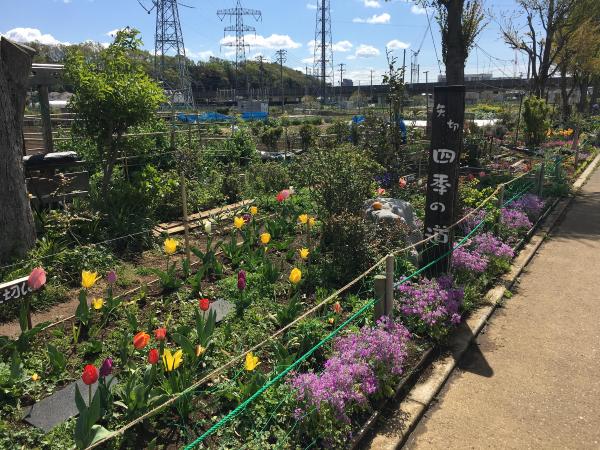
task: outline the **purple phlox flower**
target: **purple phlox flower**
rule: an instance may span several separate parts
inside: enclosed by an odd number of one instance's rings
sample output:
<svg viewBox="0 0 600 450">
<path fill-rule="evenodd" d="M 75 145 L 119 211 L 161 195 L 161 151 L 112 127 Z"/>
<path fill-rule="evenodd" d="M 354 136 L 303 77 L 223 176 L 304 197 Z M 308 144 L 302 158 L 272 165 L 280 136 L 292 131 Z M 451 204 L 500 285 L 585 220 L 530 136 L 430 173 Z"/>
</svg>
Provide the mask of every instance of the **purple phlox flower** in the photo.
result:
<svg viewBox="0 0 600 450">
<path fill-rule="evenodd" d="M 486 257 L 476 251 L 470 251 L 464 247 L 457 247 L 452 254 L 451 263 L 453 268 L 459 270 L 465 270 L 478 273 L 482 273 L 487 269 L 488 261 Z"/>
<path fill-rule="evenodd" d="M 465 208 L 463 212 L 463 217 L 470 215 L 458 225 L 461 231 L 466 234 L 470 233 L 477 225 L 485 219 L 487 212 L 485 209 L 478 210 L 472 214 L 470 213 L 475 209 L 471 208 Z"/>
<path fill-rule="evenodd" d="M 527 214 L 520 210 L 511 208 L 503 208 L 501 211 L 501 215 L 500 220 L 502 225 L 506 226 L 507 228 L 520 229 L 529 229 L 533 226 L 532 222 L 528 218 Z"/>
<path fill-rule="evenodd" d="M 491 233 L 482 233 L 482 234 L 475 236 L 472 241 L 472 246 L 475 252 L 479 254 L 492 257 L 496 257 L 510 259 L 514 258 L 514 252 L 510 246 L 505 244 L 498 238 Z"/>
<path fill-rule="evenodd" d="M 513 202 L 509 206 L 509 208 L 522 211 L 527 215 L 529 219 L 536 220 L 540 215 L 544 208 L 544 202 L 541 198 L 536 195 L 532 194 L 527 194 L 519 199 Z"/>
</svg>

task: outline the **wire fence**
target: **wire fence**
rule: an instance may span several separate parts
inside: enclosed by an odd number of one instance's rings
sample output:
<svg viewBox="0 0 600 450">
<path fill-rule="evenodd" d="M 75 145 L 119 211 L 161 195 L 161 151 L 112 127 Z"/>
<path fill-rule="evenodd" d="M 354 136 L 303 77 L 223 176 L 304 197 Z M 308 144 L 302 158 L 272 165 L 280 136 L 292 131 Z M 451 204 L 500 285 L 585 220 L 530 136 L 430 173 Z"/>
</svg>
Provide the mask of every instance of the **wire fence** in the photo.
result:
<svg viewBox="0 0 600 450">
<path fill-rule="evenodd" d="M 197 389 L 242 362 L 246 355 L 256 352 L 268 344 L 273 342 L 285 333 L 310 316 L 323 309 L 326 305 L 331 304 L 342 294 L 348 291 L 359 283 L 364 283 L 367 277 L 383 267 L 388 257 L 384 257 L 367 270 L 286 325 L 262 341 L 248 348 L 219 367 L 215 368 L 185 389 L 171 397 L 161 405 L 156 406 L 139 417 L 110 433 L 103 439 L 93 444 L 90 448 L 95 448 L 124 433 L 136 425 L 153 416 L 179 401 L 183 396 L 194 395 Z M 191 448 L 195 447 L 242 412 L 263 393 L 308 359 L 319 349 L 345 329 L 360 318 L 373 307 L 377 300 L 371 300 L 297 360 L 266 383 L 259 390 L 203 433 L 194 441 L 185 448 Z M 496 187 L 495 191 L 472 211 L 449 227 L 455 228 L 495 199 L 502 190 L 513 195 L 505 204 L 505 206 L 532 188 L 531 173 L 524 173 Z M 408 276 L 403 278 L 402 283 L 418 276 L 441 259 L 446 257 L 466 242 L 471 235 L 482 227 L 485 220 L 482 220 L 468 235 L 461 239 L 455 248 Z M 390 253 L 395 257 L 417 249 L 423 250 L 424 244 L 432 245 L 441 234 L 437 233 L 416 243 Z"/>
</svg>

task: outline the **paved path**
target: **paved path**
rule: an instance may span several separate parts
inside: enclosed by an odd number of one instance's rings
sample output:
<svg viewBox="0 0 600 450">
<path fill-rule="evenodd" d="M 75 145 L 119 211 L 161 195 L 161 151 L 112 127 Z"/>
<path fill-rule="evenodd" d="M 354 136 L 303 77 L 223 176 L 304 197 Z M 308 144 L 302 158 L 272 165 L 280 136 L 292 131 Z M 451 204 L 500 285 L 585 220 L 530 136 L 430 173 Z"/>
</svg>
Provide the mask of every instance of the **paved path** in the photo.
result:
<svg viewBox="0 0 600 450">
<path fill-rule="evenodd" d="M 569 208 L 565 218 L 542 247 L 513 289 L 515 295 L 497 310 L 490 323 L 467 353 L 439 395 L 438 400 L 427 412 L 405 446 L 410 449 L 600 449 L 600 169 L 592 176 L 580 195 Z"/>
</svg>

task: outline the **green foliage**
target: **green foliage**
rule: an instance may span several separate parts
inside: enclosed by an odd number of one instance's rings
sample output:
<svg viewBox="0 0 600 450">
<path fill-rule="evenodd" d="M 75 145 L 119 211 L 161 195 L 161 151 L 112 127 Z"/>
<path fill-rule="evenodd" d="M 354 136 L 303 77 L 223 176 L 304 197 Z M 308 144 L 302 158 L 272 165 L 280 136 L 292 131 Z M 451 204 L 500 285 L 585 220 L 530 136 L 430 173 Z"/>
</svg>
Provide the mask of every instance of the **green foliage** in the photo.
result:
<svg viewBox="0 0 600 450">
<path fill-rule="evenodd" d="M 99 390 L 96 391 L 88 407 L 83 399 L 77 384 L 76 387 L 75 401 L 79 412 L 74 432 L 74 439 L 77 448 L 81 449 L 86 448 L 94 442 L 103 438 L 109 433 L 106 429 L 97 423 L 101 418 L 102 414 L 100 394 Z"/>
<path fill-rule="evenodd" d="M 277 151 L 277 145 L 281 137 L 283 132 L 283 128 L 279 126 L 274 127 L 267 127 L 263 128 L 260 134 L 260 140 L 262 144 L 266 146 L 269 151 Z"/>
<path fill-rule="evenodd" d="M 257 164 L 252 167 L 252 175 L 249 181 L 252 183 L 253 190 L 258 194 L 267 194 L 271 195 L 274 192 L 278 192 L 290 186 L 290 174 L 287 168 L 287 166 L 278 162 L 269 161 L 261 164 Z"/>
<path fill-rule="evenodd" d="M 370 198 L 375 186 L 373 179 L 382 169 L 377 163 L 372 160 L 363 152 L 349 145 L 344 145 L 331 149 L 315 149 L 298 159 L 293 171 L 296 176 L 296 186 L 303 186 L 310 187 L 310 194 L 319 209 L 319 213 L 327 217 L 343 213 L 359 213 L 366 199 Z"/>
<path fill-rule="evenodd" d="M 528 96 L 523 103 L 523 117 L 528 145 L 537 146 L 545 139 L 545 135 L 550 126 L 549 116 L 550 112 L 550 108 L 544 100 L 535 96 Z"/>
</svg>

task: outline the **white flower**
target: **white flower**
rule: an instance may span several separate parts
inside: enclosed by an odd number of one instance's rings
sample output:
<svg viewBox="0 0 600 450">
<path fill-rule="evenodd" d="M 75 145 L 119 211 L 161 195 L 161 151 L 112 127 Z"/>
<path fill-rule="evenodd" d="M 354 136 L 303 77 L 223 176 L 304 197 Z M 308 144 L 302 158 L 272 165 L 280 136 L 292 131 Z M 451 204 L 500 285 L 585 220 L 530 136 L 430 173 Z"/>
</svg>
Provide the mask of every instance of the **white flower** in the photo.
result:
<svg viewBox="0 0 600 450">
<path fill-rule="evenodd" d="M 204 225 L 204 229 L 207 234 L 211 234 L 212 232 L 212 223 L 210 220 L 206 219 L 203 223 Z"/>
</svg>

